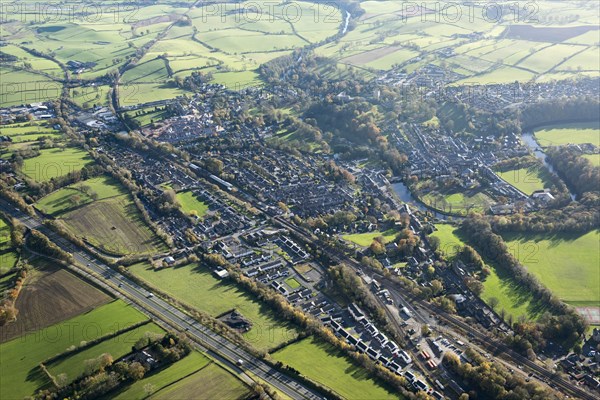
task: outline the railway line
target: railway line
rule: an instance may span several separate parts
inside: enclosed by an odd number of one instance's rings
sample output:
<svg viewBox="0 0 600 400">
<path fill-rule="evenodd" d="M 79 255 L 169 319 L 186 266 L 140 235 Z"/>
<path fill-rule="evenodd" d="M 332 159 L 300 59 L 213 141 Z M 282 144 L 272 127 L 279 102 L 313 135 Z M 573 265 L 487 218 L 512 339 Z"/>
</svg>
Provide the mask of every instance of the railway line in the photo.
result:
<svg viewBox="0 0 600 400">
<path fill-rule="evenodd" d="M 415 309 L 415 305 L 441 319 L 453 329 L 465 332 L 481 343 L 481 347 L 496 357 L 501 356 L 515 366 L 522 366 L 537 375 L 538 379 L 560 390 L 569 395 L 586 400 L 596 400 L 598 397 L 577 386 L 516 352 L 506 345 L 481 332 L 458 318 L 422 300 L 406 294 L 406 290 L 395 282 L 387 280 L 383 284 L 389 290 L 393 290 L 398 297 L 402 298 L 404 302 L 411 310 L 416 320 L 421 323 L 427 323 L 427 318 Z M 318 239 L 317 243 L 323 251 L 327 252 L 328 256 L 335 262 L 345 263 L 353 268 L 362 270 L 364 266 L 340 250 L 334 248 Z M 293 232 L 307 242 L 314 242 L 314 238 L 310 237 L 304 230 L 292 224 L 280 217 L 275 217 L 276 221 Z M 388 315 L 397 329 L 402 330 L 390 313 Z"/>
</svg>

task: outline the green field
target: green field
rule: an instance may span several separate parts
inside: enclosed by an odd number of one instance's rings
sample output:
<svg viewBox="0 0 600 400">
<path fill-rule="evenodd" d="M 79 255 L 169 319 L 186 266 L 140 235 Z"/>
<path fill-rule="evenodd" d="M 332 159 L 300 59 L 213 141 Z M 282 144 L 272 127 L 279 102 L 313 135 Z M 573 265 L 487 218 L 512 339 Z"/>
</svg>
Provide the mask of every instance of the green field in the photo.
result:
<svg viewBox="0 0 600 400">
<path fill-rule="evenodd" d="M 503 309 L 515 319 L 522 315 L 531 318 L 535 318 L 543 313 L 544 307 L 537 302 L 528 292 L 524 290 L 518 285 L 508 276 L 495 267 L 493 263 L 488 263 L 491 273 L 483 282 L 484 290 L 481 297 L 486 302 L 495 297 L 498 301 L 497 312 Z M 454 256 L 465 244 L 459 233 L 458 229 L 455 226 L 446 224 L 436 224 L 437 230 L 431 235 L 440 238 L 440 248 L 444 253 L 450 257 Z"/>
<path fill-rule="evenodd" d="M 444 224 L 435 224 L 436 231 L 431 234 L 431 236 L 438 237 L 440 240 L 440 245 L 439 249 L 447 256 L 451 258 L 455 256 L 456 254 L 465 244 L 462 239 L 458 235 L 458 229 L 454 225 Z"/>
<path fill-rule="evenodd" d="M 589 160 L 593 166 L 598 167 L 600 167 L 600 154 L 585 154 L 587 155 L 583 155 L 583 157 Z"/>
<path fill-rule="evenodd" d="M 483 17 L 490 11 L 477 3 L 467 17 L 450 15 L 440 19 L 421 10 L 417 15 L 403 17 L 403 6 L 394 0 L 360 1 L 364 14 L 354 16 L 351 28 L 335 40 L 325 40 L 339 33 L 344 24 L 345 14 L 342 8 L 308 1 L 284 2 L 271 4 L 248 1 L 224 1 L 220 12 L 215 12 L 214 5 L 170 2 L 158 4 L 142 4 L 133 9 L 105 12 L 90 18 L 49 19 L 38 9 L 27 10 L 27 20 L 7 22 L 0 30 L 4 43 L 2 52 L 18 58 L 4 63 L 0 69 L 1 82 L 11 82 L 9 89 L 1 92 L 0 106 L 8 106 L 57 99 L 62 93 L 63 66 L 69 61 L 93 63 L 81 71 L 70 71 L 74 82 L 80 81 L 80 87 L 69 88 L 71 99 L 80 106 L 107 105 L 108 86 L 90 86 L 91 80 L 108 76 L 122 68 L 128 60 L 135 59 L 123 73 L 119 86 L 120 105 L 132 105 L 155 100 L 170 99 L 187 93 L 176 86 L 175 79 L 188 77 L 194 71 L 211 74 L 213 81 L 234 89 L 263 85 L 257 70 L 262 64 L 306 46 L 313 46 L 317 55 L 330 57 L 339 64 L 329 73 L 343 75 L 342 70 L 352 67 L 363 77 L 398 67 L 410 72 L 432 62 L 459 74 L 458 82 L 479 83 L 526 81 L 533 79 L 572 78 L 583 75 L 597 76 L 600 68 L 597 52 L 597 31 L 584 29 L 599 25 L 594 2 L 584 2 L 575 9 L 567 2 L 538 0 L 535 13 L 542 20 L 529 23 L 539 31 L 523 37 L 511 33 L 508 28 L 518 16 L 513 9 L 499 21 Z M 584 28 L 581 32 L 558 38 L 553 30 L 572 30 Z M 576 17 L 574 21 L 552 23 L 551 19 L 562 14 Z M 175 22 L 184 14 L 187 18 L 183 23 Z M 467 37 L 477 31 L 477 37 Z"/>
<path fill-rule="evenodd" d="M 132 83 L 127 83 L 121 86 L 119 92 L 119 104 L 122 106 L 126 106 L 135 105 L 141 103 L 171 99 L 181 96 L 186 92 L 182 90 L 164 83 L 140 83 L 134 82 Z"/>
<path fill-rule="evenodd" d="M 580 236 L 564 234 L 556 235 L 504 235 L 507 244 L 516 257 L 547 287 L 553 291 L 557 296 L 566 302 L 575 302 L 579 304 L 597 305 L 600 300 L 600 231 L 597 230 Z"/>
<path fill-rule="evenodd" d="M 18 257 L 17 253 L 9 250 L 12 246 L 11 239 L 11 229 L 9 225 L 2 219 L 0 219 L 0 275 L 8 271 L 13 268 L 17 261 Z"/>
<path fill-rule="evenodd" d="M 18 254 L 14 251 L 2 251 L 0 254 L 0 274 L 2 274 L 8 271 L 15 266 L 18 260 Z"/>
<path fill-rule="evenodd" d="M 315 381 L 333 390 L 341 396 L 347 399 L 382 399 L 395 398 L 396 396 L 380 386 L 370 377 L 364 369 L 356 366 L 346 357 L 329 345 L 322 343 L 311 337 L 292 344 L 276 352 L 272 356 L 275 360 L 280 361 L 296 369 L 302 374 Z"/>
<path fill-rule="evenodd" d="M 160 398 L 170 395 L 172 399 L 186 398 L 221 399 L 238 398 L 226 396 L 228 388 L 241 393 L 248 390 L 228 372 L 216 365 L 209 359 L 201 353 L 194 351 L 184 358 L 167 367 L 149 375 L 125 388 L 112 397 L 116 400 L 142 400 L 153 394 L 152 398 Z M 194 394 L 174 397 L 174 393 L 182 394 L 189 390 L 195 390 Z M 205 397 L 203 393 L 210 393 L 211 397 Z"/>
<path fill-rule="evenodd" d="M 544 167 L 535 167 L 518 169 L 500 172 L 497 172 L 498 176 L 527 195 L 531 195 L 533 192 L 547 188 L 551 185 L 549 173 Z"/>
<path fill-rule="evenodd" d="M 2 51 L 3 53 L 13 55 L 19 59 L 16 63 L 12 64 L 21 68 L 25 68 L 25 63 L 31 64 L 31 69 L 48 74 L 55 78 L 60 78 L 62 74 L 62 71 L 59 65 L 52 61 L 44 58 L 33 55 L 21 48 L 13 45 L 9 45 L 7 46 L 3 46 Z"/>
<path fill-rule="evenodd" d="M 92 245 L 106 252 L 118 255 L 155 253 L 166 250 L 166 246 L 146 224 L 129 195 L 123 195 L 97 201 L 64 214 L 61 219 L 69 230 L 75 235 L 86 240 Z"/>
<path fill-rule="evenodd" d="M 83 341 L 89 341 L 146 319 L 144 315 L 120 300 L 112 302 L 81 315 L 35 332 L 28 333 L 22 337 L 0 344 L 0 374 L 2 378 L 2 385 L 0 385 L 0 398 L 7 399 L 23 398 L 34 394 L 36 390 L 49 384 L 48 379 L 38 367 L 39 363 L 50 357 L 63 352 L 71 345 L 77 346 Z"/>
<path fill-rule="evenodd" d="M 503 309 L 506 313 L 506 319 L 510 314 L 516 322 L 517 317 L 524 316 L 529 319 L 536 319 L 546 311 L 546 307 L 542 304 L 534 299 L 528 292 L 518 285 L 507 275 L 492 267 L 490 275 L 484 280 L 484 290 L 481 297 L 488 304 L 492 298 L 498 299 L 498 304 L 495 309 L 498 313 Z"/>
<path fill-rule="evenodd" d="M 75 148 L 67 148 L 63 149 L 49 149 L 41 150 L 39 156 L 31 158 L 25 159 L 23 166 L 21 171 L 30 178 L 39 182 L 49 181 L 50 179 L 60 177 L 66 175 L 71 172 L 80 170 L 94 161 L 91 158 L 85 151 Z"/>
<path fill-rule="evenodd" d="M 108 97 L 110 86 L 106 85 L 95 85 L 93 86 L 85 86 L 72 89 L 69 92 L 71 100 L 81 107 L 84 108 L 90 108 L 94 106 L 108 106 Z"/>
<path fill-rule="evenodd" d="M 0 298 L 2 298 L 4 294 L 5 291 L 10 289 L 14 287 L 13 280 L 16 276 L 16 272 L 10 272 L 12 273 L 8 273 L 0 278 Z"/>
<path fill-rule="evenodd" d="M 61 136 L 60 132 L 42 124 L 32 122 L 30 123 L 20 123 L 4 125 L 0 126 L 0 135 L 9 136 L 13 143 L 33 142 L 43 137 L 54 139 L 59 139 Z"/>
<path fill-rule="evenodd" d="M 66 374 L 69 383 L 85 372 L 85 361 L 96 358 L 105 353 L 110 354 L 114 360 L 121 358 L 132 351 L 132 347 L 136 342 L 140 338 L 147 332 L 162 334 L 166 332 L 154 323 L 150 323 L 138 327 L 132 330 L 103 341 L 91 347 L 46 365 L 47 369 L 55 378 L 60 374 Z"/>
<path fill-rule="evenodd" d="M 177 199 L 181 205 L 182 210 L 189 215 L 194 215 L 200 217 L 204 216 L 208 210 L 208 205 L 197 199 L 194 194 L 190 191 L 176 193 Z"/>
<path fill-rule="evenodd" d="M 111 177 L 103 176 L 86 180 L 61 189 L 50 194 L 39 200 L 35 205 L 37 209 L 49 215 L 57 216 L 75 207 L 78 207 L 90 203 L 94 201 L 93 197 L 95 192 L 96 200 L 101 200 L 125 194 L 126 192 L 118 182 Z M 73 200 L 73 196 L 77 196 L 77 200 Z M 81 190 L 87 187 L 89 189 Z"/>
<path fill-rule="evenodd" d="M 560 125 L 556 125 L 540 128 L 534 131 L 535 137 L 537 141 L 542 147 L 555 146 L 570 144 L 579 144 L 590 143 L 596 146 L 600 146 L 600 122 L 585 123 L 575 123 Z"/>
<path fill-rule="evenodd" d="M 0 217 L 0 250 L 2 250 L 11 247 L 11 229 L 9 225 L 2 219 Z"/>
<path fill-rule="evenodd" d="M 7 107 L 35 102 L 51 101 L 60 97 L 62 89 L 62 84 L 39 73 L 7 68 L 0 66 L 0 79 L 3 89 L 0 93 L 0 107 Z"/>
<path fill-rule="evenodd" d="M 384 237 L 386 243 L 394 240 L 398 232 L 393 229 L 390 229 L 384 232 L 378 231 L 366 233 L 358 234 L 342 235 L 343 239 L 350 241 L 360 246 L 366 247 L 371 245 L 371 244 L 375 238 L 380 236 Z"/>
<path fill-rule="evenodd" d="M 150 125 L 151 123 L 155 123 L 159 122 L 163 120 L 169 116 L 168 112 L 163 109 L 157 111 L 153 108 L 145 108 L 140 111 L 140 115 L 135 115 L 138 113 L 125 113 L 131 115 L 140 125 L 140 127 L 144 127 Z"/>
<path fill-rule="evenodd" d="M 167 400 L 176 399 L 223 399 L 232 400 L 245 398 L 249 392 L 249 388 L 245 385 L 233 375 L 215 363 L 211 363 L 200 370 L 189 376 L 164 388 L 149 398 L 152 399 L 163 399 Z"/>
<path fill-rule="evenodd" d="M 473 8 L 473 18 L 438 18 L 421 10 L 411 17 L 402 18 L 404 9 L 401 3 L 391 0 L 385 1 L 362 1 L 361 8 L 366 11 L 358 20 L 355 28 L 347 33 L 337 41 L 324 44 L 314 50 L 317 54 L 334 58 L 341 64 L 387 70 L 397 67 L 411 72 L 429 63 L 440 65 L 463 76 L 456 84 L 510 83 L 516 80 L 527 81 L 536 78 L 542 79 L 555 77 L 560 72 L 562 79 L 572 78 L 583 73 L 597 76 L 600 70 L 596 47 L 597 37 L 595 30 L 571 39 L 567 33 L 563 39 L 554 39 L 555 32 L 545 19 L 563 13 L 570 14 L 574 12 L 567 3 L 541 1 L 536 3 L 537 11 L 545 20 L 538 22 L 531 22 L 531 26 L 540 29 L 533 35 L 511 35 L 507 27 L 514 24 L 509 17 L 496 22 L 482 16 L 487 12 L 480 4 Z M 571 27 L 583 28 L 598 24 L 598 14 L 593 11 L 594 3 L 588 2 L 578 10 L 578 20 L 569 25 L 558 28 L 567 31 Z M 479 38 L 467 39 L 463 36 L 475 32 L 482 33 Z M 445 55 L 439 56 L 433 51 L 444 51 Z M 433 11 L 433 6 L 424 5 L 428 9 Z"/>
<path fill-rule="evenodd" d="M 232 284 L 226 283 L 214 277 L 206 267 L 190 265 L 174 268 L 170 268 L 154 271 L 145 263 L 133 265 L 129 267 L 130 272 L 177 299 L 189 305 L 215 317 L 235 308 L 253 323 L 252 329 L 244 334 L 245 339 L 258 349 L 268 350 L 297 336 L 297 331 L 287 323 L 279 321 L 271 310 Z"/>
</svg>

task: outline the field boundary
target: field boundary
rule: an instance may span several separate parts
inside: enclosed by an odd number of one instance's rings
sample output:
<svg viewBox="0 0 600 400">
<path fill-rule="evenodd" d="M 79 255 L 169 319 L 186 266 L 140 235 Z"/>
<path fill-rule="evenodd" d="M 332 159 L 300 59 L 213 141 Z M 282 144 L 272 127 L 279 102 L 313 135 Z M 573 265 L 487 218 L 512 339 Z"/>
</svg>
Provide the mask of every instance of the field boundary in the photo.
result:
<svg viewBox="0 0 600 400">
<path fill-rule="evenodd" d="M 87 349 L 112 338 L 128 332 L 148 324 L 152 322 L 151 319 L 146 319 L 122 329 L 116 331 L 102 336 L 95 339 L 87 342 L 83 346 L 78 346 L 70 350 L 67 350 L 54 356 L 52 356 L 40 362 L 45 365 L 54 363 L 63 359 L 73 354 Z"/>
</svg>

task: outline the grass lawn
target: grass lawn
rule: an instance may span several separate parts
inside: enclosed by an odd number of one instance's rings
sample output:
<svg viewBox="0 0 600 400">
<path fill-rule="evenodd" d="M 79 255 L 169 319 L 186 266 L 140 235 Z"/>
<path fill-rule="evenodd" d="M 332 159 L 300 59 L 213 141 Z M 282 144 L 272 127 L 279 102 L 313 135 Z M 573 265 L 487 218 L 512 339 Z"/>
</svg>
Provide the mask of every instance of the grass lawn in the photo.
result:
<svg viewBox="0 0 600 400">
<path fill-rule="evenodd" d="M 294 278 L 287 278 L 285 281 L 287 285 L 291 287 L 289 288 L 295 289 L 299 288 L 301 286 L 299 282 Z"/>
<path fill-rule="evenodd" d="M 498 299 L 499 303 L 495 310 L 499 311 L 503 309 L 515 319 L 520 316 L 524 315 L 533 320 L 544 311 L 544 308 L 532 298 L 530 294 L 514 282 L 511 277 L 504 274 L 493 265 L 493 263 L 488 263 L 491 273 L 483 283 L 484 289 L 481 298 L 488 303 L 491 297 Z M 455 226 L 447 224 L 436 224 L 437 230 L 431 235 L 440 238 L 440 249 L 449 257 L 453 257 L 465 244 L 458 230 Z"/>
<path fill-rule="evenodd" d="M 378 231 L 366 233 L 358 234 L 342 235 L 343 239 L 350 241 L 358 245 L 365 247 L 370 246 L 373 241 L 376 237 L 383 236 L 386 242 L 390 242 L 394 239 L 398 232 L 393 229 L 390 229 L 384 232 Z"/>
<path fill-rule="evenodd" d="M 596 121 L 597 122 L 575 123 L 560 125 L 554 125 L 536 129 L 534 132 L 537 142 L 543 147 L 570 144 L 576 144 L 591 143 L 596 146 L 600 146 L 600 122 Z"/>
<path fill-rule="evenodd" d="M 204 216 L 208 210 L 208 205 L 197 199 L 191 191 L 187 191 L 185 192 L 181 192 L 176 195 L 177 199 L 181 205 L 182 209 L 186 214 L 191 215 L 196 215 L 200 217 Z"/>
<path fill-rule="evenodd" d="M 70 231 L 77 236 L 85 239 L 91 244 L 106 252 L 119 255 L 134 254 L 156 253 L 166 249 L 165 245 L 145 223 L 129 195 L 124 195 L 97 201 L 65 214 L 61 219 Z"/>
<path fill-rule="evenodd" d="M 96 200 L 101 200 L 127 193 L 117 181 L 110 177 L 103 176 L 86 180 L 61 189 L 50 194 L 39 200 L 36 204 L 37 209 L 47 214 L 55 216 L 65 212 L 71 209 L 94 201 L 92 197 L 94 192 L 97 196 Z M 76 205 L 72 200 L 72 196 L 80 196 Z M 90 187 L 86 192 L 83 187 Z"/>
<path fill-rule="evenodd" d="M 145 390 L 148 388 L 152 389 L 151 393 L 155 393 L 163 388 L 176 382 L 206 366 L 211 362 L 206 356 L 196 351 L 194 351 L 184 358 L 171 365 L 166 368 L 150 374 L 146 376 L 141 380 L 134 383 L 123 390 L 113 397 L 116 400 L 140 400 L 146 398 L 150 394 Z"/>
<path fill-rule="evenodd" d="M 166 333 L 163 329 L 154 323 L 150 323 L 138 327 L 132 330 L 101 342 L 89 348 L 71 355 L 66 358 L 58 360 L 46 366 L 51 374 L 55 377 L 63 373 L 67 375 L 69 383 L 85 372 L 85 360 L 93 359 L 105 353 L 109 354 L 116 360 L 131 352 L 133 346 L 139 338 L 143 337 L 146 332 L 162 334 Z"/>
<path fill-rule="evenodd" d="M 591 305 L 597 305 L 600 300 L 600 231 L 596 230 L 583 235 L 504 235 L 505 241 L 514 254 L 541 282 L 555 293 L 558 297 L 567 302 L 576 302 L 580 305 L 587 303 Z"/>
<path fill-rule="evenodd" d="M 464 193 L 442 194 L 435 192 L 430 192 L 423 196 L 421 200 L 426 204 L 435 209 L 454 214 L 465 215 L 471 211 L 477 211 L 482 212 L 484 211 L 495 202 L 485 194 L 480 192 L 469 195 Z"/>
<path fill-rule="evenodd" d="M 43 182 L 48 181 L 53 178 L 64 176 L 71 172 L 80 170 L 87 165 L 91 164 L 93 161 L 85 151 L 77 148 L 56 149 L 49 149 L 41 150 L 39 156 L 24 160 L 22 171 L 24 174 L 38 182 Z"/>
<path fill-rule="evenodd" d="M 151 397 L 151 399 L 163 399 L 167 400 L 176 399 L 197 399 L 202 400 L 223 399 L 232 400 L 244 398 L 249 392 L 249 388 L 245 385 L 233 375 L 215 363 L 211 363 L 193 374 L 161 390 Z"/>
<path fill-rule="evenodd" d="M 541 316 L 546 309 L 544 305 L 538 302 L 524 289 L 513 281 L 510 276 L 504 274 L 495 268 L 490 268 L 491 272 L 489 276 L 483 281 L 484 290 L 481 297 L 486 303 L 489 303 L 491 298 L 496 298 L 498 301 L 498 306 L 494 309 L 498 312 L 503 309 L 506 311 L 506 315 L 512 315 L 515 321 L 522 315 L 534 320 Z"/>
<path fill-rule="evenodd" d="M 549 172 L 544 168 L 538 166 L 530 168 L 524 168 L 506 171 L 497 173 L 501 178 L 524 193 L 530 195 L 535 191 L 550 187 Z"/>
<path fill-rule="evenodd" d="M 137 322 L 145 320 L 145 316 L 119 299 L 103 306 L 68 320 L 41 330 L 29 333 L 19 338 L 0 344 L 0 376 L 2 376 L 2 385 L 0 385 L 0 399 L 14 399 L 32 395 L 38 389 L 50 383 L 47 378 L 38 367 L 39 363 L 50 357 L 63 352 L 71 345 L 79 345 L 81 341 L 89 341 Z"/>
<path fill-rule="evenodd" d="M 465 244 L 461 238 L 458 235 L 457 227 L 453 225 L 447 224 L 436 224 L 435 226 L 437 230 L 430 235 L 440 239 L 440 250 L 449 257 L 454 257 L 456 254 Z"/>
<path fill-rule="evenodd" d="M 7 251 L 0 254 L 0 274 L 2 274 L 8 271 L 14 267 L 18 260 L 18 255 L 16 252 L 12 251 Z"/>
<path fill-rule="evenodd" d="M 356 366 L 346 357 L 329 345 L 318 341 L 313 336 L 287 346 L 272 355 L 275 360 L 280 361 L 296 369 L 302 374 L 315 381 L 333 390 L 341 396 L 347 399 L 382 399 L 395 398 L 394 394 L 381 387 L 370 377 L 364 369 Z"/>
<path fill-rule="evenodd" d="M 289 324 L 277 320 L 273 312 L 267 307 L 251 296 L 234 285 L 220 280 L 213 276 L 206 267 L 191 265 L 154 271 L 145 262 L 128 267 L 131 272 L 156 287 L 187 304 L 213 316 L 217 316 L 235 308 L 253 323 L 252 329 L 243 335 L 255 348 L 267 350 L 289 340 L 297 335 L 297 331 Z"/>
</svg>

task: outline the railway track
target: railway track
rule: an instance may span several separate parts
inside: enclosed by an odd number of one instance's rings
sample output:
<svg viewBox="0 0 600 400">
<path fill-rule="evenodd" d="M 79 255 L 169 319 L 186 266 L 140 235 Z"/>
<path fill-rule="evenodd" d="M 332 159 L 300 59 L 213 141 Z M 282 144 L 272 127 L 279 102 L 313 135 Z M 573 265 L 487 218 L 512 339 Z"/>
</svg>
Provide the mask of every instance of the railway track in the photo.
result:
<svg viewBox="0 0 600 400">
<path fill-rule="evenodd" d="M 481 343 L 481 347 L 485 348 L 490 353 L 497 357 L 501 355 L 512 364 L 525 366 L 529 371 L 534 373 L 541 380 L 572 396 L 586 400 L 596 400 L 598 397 L 573 384 L 516 352 L 503 343 L 490 337 L 476 329 L 472 326 L 434 306 L 422 300 L 406 295 L 406 290 L 393 281 L 387 281 L 387 285 L 392 285 L 397 295 L 408 304 L 417 305 L 428 312 L 442 319 L 451 327 L 470 334 Z M 364 268 L 360 263 L 343 252 L 317 239 L 316 243 L 321 247 L 333 261 L 347 264 L 356 270 Z M 315 242 L 314 238 L 310 236 L 302 229 L 292 224 L 280 217 L 275 217 L 276 221 L 292 231 L 306 242 Z M 400 327 L 392 316 L 388 314 L 393 323 L 396 322 L 394 326 L 402 332 Z M 420 317 L 417 312 L 416 316 Z"/>
</svg>

